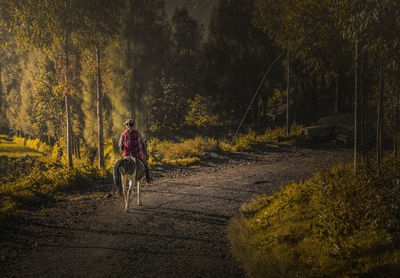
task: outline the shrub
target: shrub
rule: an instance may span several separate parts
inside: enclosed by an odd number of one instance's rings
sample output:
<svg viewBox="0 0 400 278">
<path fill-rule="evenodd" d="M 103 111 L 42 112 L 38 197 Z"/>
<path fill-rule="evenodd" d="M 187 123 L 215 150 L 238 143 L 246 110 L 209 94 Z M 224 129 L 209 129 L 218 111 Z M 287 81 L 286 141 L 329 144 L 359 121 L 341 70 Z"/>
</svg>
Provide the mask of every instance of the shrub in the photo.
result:
<svg viewBox="0 0 400 278">
<path fill-rule="evenodd" d="M 190 165 L 195 163 L 199 161 L 201 156 L 203 156 L 206 152 L 217 151 L 219 150 L 218 145 L 216 140 L 211 138 L 197 137 L 193 139 L 183 139 L 179 142 L 174 142 L 166 140 L 162 141 L 155 139 L 149 141 L 148 146 L 149 153 L 150 157 L 150 162 L 161 162 L 177 164 L 182 165 Z"/>
<path fill-rule="evenodd" d="M 75 163 L 75 169 L 65 168 L 61 168 L 55 165 L 47 164 L 36 165 L 29 175 L 24 175 L 13 181 L 6 182 L 0 186 L 0 218 L 10 216 L 16 214 L 21 209 L 44 205 L 53 200 L 62 193 L 70 192 L 76 190 L 83 189 L 95 181 L 102 177 L 101 173 L 98 168 L 92 166 L 88 158 L 83 158 Z"/>
<path fill-rule="evenodd" d="M 208 126 L 217 120 L 217 116 L 212 113 L 212 101 L 208 98 L 200 95 L 196 95 L 193 99 L 188 99 L 189 108 L 185 119 L 187 124 L 202 127 L 206 127 Z"/>
<path fill-rule="evenodd" d="M 253 131 L 249 131 L 248 133 L 237 136 L 233 150 L 236 151 L 247 151 L 263 149 L 266 147 L 276 146 L 284 142 L 287 144 L 294 144 L 300 139 L 302 126 L 294 124 L 292 125 L 290 135 L 288 139 L 286 136 L 286 131 L 283 127 L 271 128 L 267 128 L 264 133 L 265 134 L 258 135 Z"/>
<path fill-rule="evenodd" d="M 305 182 L 288 184 L 282 191 L 269 197 L 263 196 L 243 206 L 241 215 L 231 222 L 228 231 L 232 251 L 234 255 L 242 264 L 248 275 L 254 277 L 376 277 L 377 273 L 383 277 L 388 277 L 399 270 L 400 258 L 400 161 L 388 158 L 379 170 L 373 166 L 362 166 L 355 175 L 351 165 L 338 165 L 329 170 L 320 172 Z"/>
</svg>

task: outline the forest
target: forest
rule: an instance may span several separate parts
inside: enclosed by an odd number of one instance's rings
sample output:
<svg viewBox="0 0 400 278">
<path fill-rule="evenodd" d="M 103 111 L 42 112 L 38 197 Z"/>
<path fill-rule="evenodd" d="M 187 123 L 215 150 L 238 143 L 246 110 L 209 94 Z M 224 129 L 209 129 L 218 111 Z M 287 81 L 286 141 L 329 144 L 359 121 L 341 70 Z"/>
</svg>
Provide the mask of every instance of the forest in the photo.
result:
<svg viewBox="0 0 400 278">
<path fill-rule="evenodd" d="M 185 7 L 175 9 L 169 17 L 162 1 L 96 1 L 83 4 L 71 0 L 37 3 L 26 1 L 2 1 L 1 52 L 0 72 L 1 132 L 41 139 L 51 145 L 66 137 L 69 156 L 76 155 L 82 145 L 102 157 L 104 143 L 118 140 L 124 118 L 135 118 L 139 130 L 150 137 L 156 130 L 173 131 L 201 128 L 223 127 L 230 137 L 245 113 L 252 97 L 269 66 L 281 52 L 286 53 L 272 69 L 251 106 L 243 124 L 252 128 L 283 126 L 288 130 L 293 123 L 304 125 L 314 124 L 320 117 L 334 114 L 355 113 L 355 153 L 367 153 L 375 143 L 378 156 L 382 157 L 383 142 L 397 150 L 398 102 L 398 5 L 396 1 L 351 1 L 345 4 L 338 1 L 219 1 L 213 9 L 208 26 L 200 24 L 193 18 Z"/>
<path fill-rule="evenodd" d="M 183 166 L 195 165 L 207 155 L 222 155 L 239 151 L 263 151 L 282 148 L 334 146 L 352 151 L 352 164 L 339 165 L 307 181 L 291 184 L 277 195 L 262 197 L 243 206 L 242 215 L 233 221 L 228 232 L 233 254 L 242 264 L 250 277 L 263 277 L 268 271 L 274 277 L 373 277 L 381 267 L 388 275 L 399 268 L 400 217 L 398 212 L 399 174 L 400 4 L 398 0 L 216 0 L 193 6 L 191 1 L 137 0 L 0 0 L 0 162 L 1 182 L 7 185 L 0 187 L 0 217 L 10 215 L 34 202 L 43 202 L 46 194 L 55 197 L 73 183 L 76 188 L 107 175 L 121 154 L 117 144 L 126 120 L 133 119 L 148 144 L 151 166 L 167 163 Z M 11 167 L 26 167 L 23 160 L 6 158 L 15 144 L 30 151 L 29 157 L 40 157 L 26 181 L 19 181 L 25 170 L 17 174 L 9 172 Z M 324 119 L 347 119 L 345 123 L 337 122 L 326 138 L 314 140 L 307 135 L 327 127 L 320 123 Z M 332 133 L 344 131 L 346 136 L 339 137 Z M 12 156 L 23 156 L 16 150 Z M 336 223 L 330 230 L 327 223 Z"/>
</svg>

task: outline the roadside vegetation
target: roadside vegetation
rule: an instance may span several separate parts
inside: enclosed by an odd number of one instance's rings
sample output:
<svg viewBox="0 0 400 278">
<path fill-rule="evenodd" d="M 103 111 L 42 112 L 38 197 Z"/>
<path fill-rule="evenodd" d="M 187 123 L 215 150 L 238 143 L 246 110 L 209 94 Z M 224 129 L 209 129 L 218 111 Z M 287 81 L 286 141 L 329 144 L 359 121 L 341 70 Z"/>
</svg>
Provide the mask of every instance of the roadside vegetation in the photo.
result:
<svg viewBox="0 0 400 278">
<path fill-rule="evenodd" d="M 69 168 L 66 153 L 62 151 L 65 147 L 65 142 L 61 140 L 52 146 L 38 140 L 0 135 L 0 217 L 12 216 L 24 209 L 35 208 L 40 208 L 58 200 L 65 200 L 90 189 L 91 185 L 103 180 L 112 183 L 109 178 L 116 161 L 122 157 L 115 150 L 113 141 L 109 141 L 105 148 L 105 169 L 100 169 L 96 164 L 96 157 L 86 152 L 82 149 L 79 157 L 74 156 L 75 168 Z M 300 137 L 300 133 L 293 129 L 289 140 L 285 140 L 283 128 L 268 129 L 262 134 L 258 135 L 253 131 L 238 136 L 233 145 L 226 139 L 219 139 L 198 136 L 193 138 L 174 140 L 161 140 L 153 137 L 148 143 L 149 162 L 151 166 L 167 164 L 186 167 L 195 166 L 205 160 L 213 158 L 224 158 L 227 154 L 237 151 L 250 151 L 261 150 L 273 147 L 278 147 L 278 144 L 292 144 Z"/>
<path fill-rule="evenodd" d="M 13 216 L 25 209 L 35 209 L 45 207 L 59 200 L 64 200 L 70 198 L 82 190 L 87 190 L 89 185 L 107 177 L 107 173 L 92 165 L 94 164 L 86 157 L 76 158 L 76 167 L 72 169 L 65 166 L 66 161 L 65 156 L 61 155 L 60 149 L 59 145 L 50 146 L 36 139 L 35 140 L 16 137 L 10 138 L 4 135 L 0 135 L 0 213 L 0 218 Z"/>
<path fill-rule="evenodd" d="M 232 252 L 242 265 L 249 277 L 398 277 L 400 270 L 400 160 L 388 156 L 379 168 L 374 165 L 362 165 L 354 172 L 353 165 L 339 164 L 330 169 L 317 173 L 314 177 L 299 183 L 289 183 L 279 192 L 271 196 L 262 196 L 242 206 L 240 215 L 231 222 L 228 231 Z"/>
</svg>

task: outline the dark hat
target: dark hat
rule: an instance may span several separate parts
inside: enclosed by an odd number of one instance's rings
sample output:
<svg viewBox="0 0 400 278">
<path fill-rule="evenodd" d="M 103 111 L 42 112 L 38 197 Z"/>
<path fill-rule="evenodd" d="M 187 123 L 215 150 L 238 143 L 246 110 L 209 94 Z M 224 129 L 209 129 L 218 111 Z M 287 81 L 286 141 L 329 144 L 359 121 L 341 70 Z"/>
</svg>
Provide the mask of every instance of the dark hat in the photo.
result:
<svg viewBox="0 0 400 278">
<path fill-rule="evenodd" d="M 135 121 L 132 119 L 127 119 L 124 123 L 124 125 L 129 125 L 127 124 L 131 125 L 134 125 Z"/>
</svg>

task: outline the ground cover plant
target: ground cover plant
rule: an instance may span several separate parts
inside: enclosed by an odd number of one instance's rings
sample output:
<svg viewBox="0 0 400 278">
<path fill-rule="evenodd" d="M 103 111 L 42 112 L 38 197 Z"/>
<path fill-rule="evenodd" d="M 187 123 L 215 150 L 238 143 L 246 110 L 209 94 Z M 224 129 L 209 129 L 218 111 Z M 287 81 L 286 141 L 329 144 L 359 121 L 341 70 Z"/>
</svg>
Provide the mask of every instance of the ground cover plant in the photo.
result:
<svg viewBox="0 0 400 278">
<path fill-rule="evenodd" d="M 71 191 L 88 188 L 91 183 L 97 182 L 99 178 L 104 179 L 111 173 L 116 161 L 121 158 L 112 140 L 108 141 L 105 147 L 105 155 L 106 161 L 104 170 L 100 170 L 95 164 L 96 159 L 90 158 L 83 149 L 79 158 L 74 156 L 74 169 L 67 168 L 68 162 L 65 151 L 65 143 L 62 138 L 52 147 L 36 139 L 28 139 L 17 137 L 10 137 L 6 135 L 0 135 L 0 183 L 0 217 L 11 216 L 26 208 L 39 207 L 58 200 L 68 198 Z M 298 133 L 295 128 L 287 141 L 282 128 L 272 129 L 268 128 L 263 134 L 259 135 L 252 131 L 238 136 L 232 145 L 229 140 L 198 136 L 191 138 L 182 138 L 178 140 L 161 140 L 154 138 L 148 142 L 149 165 L 169 164 L 187 167 L 198 164 L 201 160 L 208 159 L 211 153 L 217 153 L 219 157 L 235 151 L 250 151 L 262 148 L 272 144 L 283 143 L 291 144 Z"/>
<path fill-rule="evenodd" d="M 340 164 L 328 170 L 317 173 L 314 177 L 302 182 L 288 184 L 279 192 L 271 196 L 260 197 L 242 207 L 242 214 L 230 223 L 228 234 L 234 256 L 239 260 L 249 277 L 398 277 L 400 268 L 400 161 L 388 157 L 380 168 L 366 164 L 354 172 L 352 165 Z"/>
<path fill-rule="evenodd" d="M 58 157 L 60 153 L 59 150 L 60 146 L 56 144 L 52 147 L 36 139 L 34 140 L 15 137 L 11 138 L 4 136 L 0 136 L 0 147 L 2 151 L 0 158 L 0 171 L 1 175 L 0 182 L 0 218 L 4 218 L 16 215 L 23 209 L 40 208 L 61 199 L 65 199 L 70 197 L 72 192 L 78 191 L 103 178 L 106 175 L 96 167 L 94 167 L 92 162 L 84 155 L 80 159 L 75 158 L 76 164 L 75 168 L 71 169 L 65 166 L 67 162 L 65 157 Z"/>
<path fill-rule="evenodd" d="M 278 147 L 294 145 L 301 142 L 305 140 L 305 137 L 301 133 L 303 127 L 300 125 L 293 124 L 288 138 L 286 135 L 286 129 L 281 127 L 271 128 L 267 128 L 263 134 L 258 134 L 251 130 L 245 134 L 241 134 L 235 138 L 235 144 L 233 147 L 233 151 L 247 151 L 262 150 L 268 147 Z"/>
</svg>

